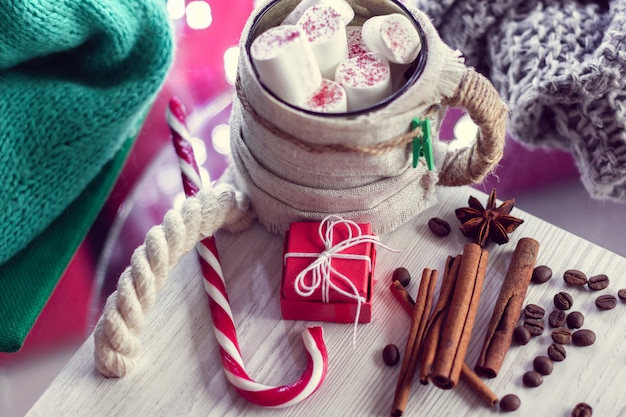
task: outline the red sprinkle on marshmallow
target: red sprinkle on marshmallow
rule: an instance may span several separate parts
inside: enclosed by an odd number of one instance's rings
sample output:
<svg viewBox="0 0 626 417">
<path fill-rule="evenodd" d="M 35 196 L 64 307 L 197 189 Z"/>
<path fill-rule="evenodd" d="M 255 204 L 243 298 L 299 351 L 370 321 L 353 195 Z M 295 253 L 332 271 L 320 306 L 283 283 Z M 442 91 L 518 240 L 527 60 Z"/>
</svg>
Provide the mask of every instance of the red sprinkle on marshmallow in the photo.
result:
<svg viewBox="0 0 626 417">
<path fill-rule="evenodd" d="M 336 80 L 339 84 L 354 88 L 361 87 L 370 87 L 378 84 L 390 78 L 390 68 L 387 60 L 380 55 L 375 53 L 367 53 L 349 59 L 340 64 L 337 69 Z"/>
<path fill-rule="evenodd" d="M 395 58 L 404 63 L 410 63 L 415 57 L 415 51 L 419 46 L 419 42 L 416 31 L 413 27 L 408 27 L 411 23 L 401 21 L 397 18 L 390 18 L 383 21 L 381 27 L 381 36 L 384 42 L 390 50 Z"/>
<path fill-rule="evenodd" d="M 352 58 L 370 52 L 363 41 L 362 35 L 362 31 L 360 26 L 349 26 L 346 28 L 347 34 L 348 48 L 349 54 L 349 58 Z"/>
<path fill-rule="evenodd" d="M 314 42 L 318 39 L 330 37 L 340 29 L 340 25 L 343 25 L 342 15 L 333 8 L 329 6 L 313 6 L 305 12 L 298 22 L 298 25 L 301 26 L 308 37 L 309 42 Z"/>
<path fill-rule="evenodd" d="M 309 110 L 320 112 L 346 112 L 346 94 L 344 89 L 336 82 L 324 78 L 320 87 L 310 98 L 303 107 Z"/>
<path fill-rule="evenodd" d="M 287 47 L 291 43 L 302 36 L 302 34 L 296 26 L 278 26 L 270 28 L 255 39 L 251 46 L 251 53 L 255 59 L 262 60 L 270 59 L 275 57 L 279 54 L 281 50 Z"/>
</svg>

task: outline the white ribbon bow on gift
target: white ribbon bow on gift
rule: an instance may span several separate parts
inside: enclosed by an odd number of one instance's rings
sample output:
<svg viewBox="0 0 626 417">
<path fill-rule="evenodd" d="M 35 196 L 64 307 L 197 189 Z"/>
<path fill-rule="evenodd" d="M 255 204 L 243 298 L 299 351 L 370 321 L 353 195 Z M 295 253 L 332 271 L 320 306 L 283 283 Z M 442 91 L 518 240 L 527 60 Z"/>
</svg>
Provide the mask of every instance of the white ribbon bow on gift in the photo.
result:
<svg viewBox="0 0 626 417">
<path fill-rule="evenodd" d="M 356 346 L 356 332 L 362 303 L 366 301 L 365 297 L 361 295 L 352 281 L 346 276 L 337 271 L 332 265 L 332 259 L 348 259 L 364 261 L 368 263 L 368 271 L 372 272 L 372 261 L 370 256 L 365 255 L 341 253 L 347 249 L 363 243 L 372 243 L 394 252 L 400 252 L 380 243 L 378 236 L 363 234 L 360 228 L 356 222 L 344 219 L 336 215 L 329 215 L 320 222 L 318 229 L 318 235 L 325 248 L 320 254 L 312 253 L 289 252 L 284 255 L 284 262 L 290 257 L 312 257 L 317 258 L 312 262 L 297 275 L 294 281 L 295 292 L 302 297 L 311 297 L 317 289 L 321 287 L 322 301 L 327 304 L 330 300 L 330 293 L 331 289 L 357 302 L 357 307 L 354 325 L 353 346 Z M 345 226 L 348 234 L 347 238 L 333 245 L 334 229 L 339 226 Z M 351 291 L 347 291 L 337 285 L 333 280 L 333 276 L 349 287 Z M 308 285 L 305 279 L 310 271 L 311 279 Z"/>
</svg>

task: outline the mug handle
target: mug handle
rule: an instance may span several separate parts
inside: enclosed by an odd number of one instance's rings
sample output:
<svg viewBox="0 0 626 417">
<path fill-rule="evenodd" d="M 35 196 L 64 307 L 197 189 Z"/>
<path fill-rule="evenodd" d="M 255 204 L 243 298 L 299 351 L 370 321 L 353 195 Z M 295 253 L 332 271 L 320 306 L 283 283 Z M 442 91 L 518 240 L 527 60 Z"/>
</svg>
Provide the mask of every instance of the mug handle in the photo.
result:
<svg viewBox="0 0 626 417">
<path fill-rule="evenodd" d="M 474 145 L 453 151 L 448 151 L 439 174 L 438 185 L 447 186 L 458 186 L 478 183 L 482 181 L 486 175 L 493 171 L 503 155 L 506 131 L 506 123 L 509 111 L 507 106 L 501 99 L 494 87 L 489 80 L 468 66 L 454 95 L 444 102 L 449 107 L 464 107 L 473 121 L 478 125 L 479 129 Z"/>
</svg>

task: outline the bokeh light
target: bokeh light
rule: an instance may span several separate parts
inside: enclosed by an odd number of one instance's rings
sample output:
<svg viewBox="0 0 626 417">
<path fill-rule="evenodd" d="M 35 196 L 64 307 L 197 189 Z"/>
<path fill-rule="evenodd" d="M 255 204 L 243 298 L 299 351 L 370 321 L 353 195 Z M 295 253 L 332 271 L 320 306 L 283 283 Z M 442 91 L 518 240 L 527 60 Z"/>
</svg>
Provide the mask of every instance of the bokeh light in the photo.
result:
<svg viewBox="0 0 626 417">
<path fill-rule="evenodd" d="M 216 152 L 217 152 L 223 155 L 226 155 L 230 154 L 230 125 L 226 124 L 217 124 L 213 129 L 211 133 L 212 144 Z"/>
<path fill-rule="evenodd" d="M 213 20 L 211 6 L 207 2 L 199 0 L 195 0 L 188 3 L 185 10 L 187 24 L 190 28 L 198 30 L 204 29 L 208 28 L 211 24 Z"/>
<path fill-rule="evenodd" d="M 237 67 L 239 56 L 240 51 L 238 46 L 234 46 L 226 50 L 224 54 L 224 67 L 226 78 L 229 84 L 234 85 L 235 83 L 237 72 Z"/>
<path fill-rule="evenodd" d="M 196 161 L 199 166 L 205 163 L 207 158 L 207 151 L 205 143 L 202 139 L 197 137 L 193 137 L 190 141 L 192 145 Z"/>
<path fill-rule="evenodd" d="M 185 0 L 167 0 L 167 8 L 168 14 L 171 19 L 176 20 L 182 19 L 185 15 Z"/>
<path fill-rule="evenodd" d="M 454 126 L 453 130 L 455 139 L 450 142 L 450 149 L 459 149 L 471 146 L 474 142 L 476 138 L 478 131 L 478 127 L 467 114 L 460 117 Z"/>
</svg>

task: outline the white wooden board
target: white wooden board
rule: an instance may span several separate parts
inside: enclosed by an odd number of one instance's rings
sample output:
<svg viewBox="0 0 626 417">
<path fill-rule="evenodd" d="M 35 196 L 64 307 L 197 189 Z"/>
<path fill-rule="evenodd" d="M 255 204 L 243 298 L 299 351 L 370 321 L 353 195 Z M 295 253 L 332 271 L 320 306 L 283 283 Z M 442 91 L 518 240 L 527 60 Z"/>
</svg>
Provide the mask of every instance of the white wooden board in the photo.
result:
<svg viewBox="0 0 626 417">
<path fill-rule="evenodd" d="M 282 240 L 258 225 L 241 234 L 220 233 L 217 237 L 229 294 L 248 371 L 258 381 L 272 385 L 288 384 L 296 380 L 306 365 L 306 357 L 299 333 L 309 324 L 322 324 L 329 353 L 329 372 L 319 391 L 298 405 L 284 409 L 263 409 L 246 402 L 230 387 L 222 371 L 217 343 L 213 335 L 208 307 L 195 254 L 188 254 L 172 272 L 153 309 L 148 315 L 146 329 L 141 338 L 143 347 L 137 368 L 129 376 L 119 379 L 105 379 L 95 370 L 93 356 L 93 339 L 89 338 L 31 410 L 27 416 L 331 416 L 380 416 L 389 414 L 399 366 L 391 368 L 382 364 L 381 351 L 386 344 L 393 343 L 403 350 L 410 320 L 388 290 L 390 273 L 397 267 L 404 266 L 415 276 L 408 290 L 416 294 L 422 268 L 427 267 L 442 270 L 446 256 L 459 254 L 467 240 L 457 229 L 454 209 L 466 205 L 469 195 L 476 195 L 484 204 L 488 196 L 469 187 L 438 189 L 440 203 L 397 230 L 381 237 L 382 243 L 403 250 L 399 255 L 382 250 L 378 252 L 372 323 L 359 325 L 355 347 L 351 346 L 353 325 L 282 321 L 278 297 L 282 263 Z M 553 294 L 565 290 L 574 296 L 574 309 L 586 314 L 585 327 L 596 331 L 597 343 L 588 347 L 567 346 L 567 360 L 556 364 L 553 371 L 538 388 L 523 387 L 522 374 L 532 368 L 532 358 L 544 354 L 551 341 L 549 329 L 525 346 L 513 346 L 498 377 L 485 382 L 499 395 L 515 393 L 522 399 L 522 407 L 512 415 L 568 417 L 576 403 L 583 401 L 593 405 L 595 416 L 626 417 L 626 303 L 618 301 L 616 309 L 600 312 L 594 305 L 594 298 L 603 293 L 617 294 L 618 288 L 626 288 L 626 259 L 603 249 L 514 208 L 513 214 L 526 220 L 504 246 L 489 246 L 490 258 L 478 315 L 466 362 L 472 367 L 480 350 L 493 306 L 517 240 L 522 237 L 533 237 L 541 243 L 537 264 L 549 265 L 556 275 L 548 283 L 530 286 L 525 301 L 541 305 L 551 312 Z M 461 381 L 454 390 L 444 391 L 431 385 L 423 386 L 416 381 L 404 415 L 411 416 L 486 416 L 501 413 L 497 407 L 490 408 Z M 612 279 L 609 288 L 600 292 L 566 287 L 561 274 L 572 267 L 591 275 L 605 273 Z M 436 237 L 427 229 L 427 220 L 434 216 L 445 218 L 453 227 L 453 232 L 445 238 Z"/>
</svg>

